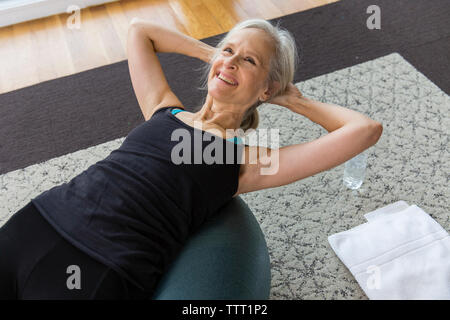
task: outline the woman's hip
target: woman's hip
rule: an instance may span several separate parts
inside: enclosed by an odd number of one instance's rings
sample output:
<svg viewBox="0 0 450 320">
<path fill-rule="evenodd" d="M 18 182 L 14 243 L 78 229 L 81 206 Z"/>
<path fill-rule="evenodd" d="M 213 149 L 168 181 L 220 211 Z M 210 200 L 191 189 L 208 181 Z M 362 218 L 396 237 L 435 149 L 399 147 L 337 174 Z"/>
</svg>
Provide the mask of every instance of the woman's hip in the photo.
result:
<svg viewBox="0 0 450 320">
<path fill-rule="evenodd" d="M 33 203 L 29 203 L 13 215 L 0 229 L 0 288 L 0 298 L 9 299 L 128 299 L 128 286 L 124 279 L 109 267 L 94 259 L 64 239 L 43 217 Z"/>
</svg>

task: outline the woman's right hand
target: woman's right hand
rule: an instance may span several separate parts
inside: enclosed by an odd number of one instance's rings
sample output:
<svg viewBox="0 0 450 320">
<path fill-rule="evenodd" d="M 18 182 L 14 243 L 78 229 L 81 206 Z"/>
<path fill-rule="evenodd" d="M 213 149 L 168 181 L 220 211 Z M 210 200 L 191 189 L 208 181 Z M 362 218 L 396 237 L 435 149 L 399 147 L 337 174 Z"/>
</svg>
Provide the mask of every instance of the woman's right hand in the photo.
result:
<svg viewBox="0 0 450 320">
<path fill-rule="evenodd" d="M 202 42 L 199 40 L 197 40 L 199 45 L 198 55 L 197 58 L 207 63 L 211 63 L 211 60 L 213 57 L 217 48 L 214 47 Z"/>
<path fill-rule="evenodd" d="M 217 49 L 217 48 L 210 46 L 209 48 L 208 57 L 208 61 L 206 62 L 211 63 L 211 61 L 213 57 L 214 56 Z"/>
</svg>

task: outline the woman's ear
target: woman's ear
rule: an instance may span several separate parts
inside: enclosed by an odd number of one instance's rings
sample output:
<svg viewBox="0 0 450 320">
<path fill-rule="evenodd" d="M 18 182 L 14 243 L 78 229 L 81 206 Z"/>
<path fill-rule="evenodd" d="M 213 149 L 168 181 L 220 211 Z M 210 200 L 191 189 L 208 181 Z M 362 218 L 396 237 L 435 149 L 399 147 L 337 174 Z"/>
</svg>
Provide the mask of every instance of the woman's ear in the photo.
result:
<svg viewBox="0 0 450 320">
<path fill-rule="evenodd" d="M 272 98 L 275 94 L 277 94 L 281 87 L 280 82 L 276 81 L 273 81 L 259 99 L 261 101 L 267 101 Z"/>
</svg>

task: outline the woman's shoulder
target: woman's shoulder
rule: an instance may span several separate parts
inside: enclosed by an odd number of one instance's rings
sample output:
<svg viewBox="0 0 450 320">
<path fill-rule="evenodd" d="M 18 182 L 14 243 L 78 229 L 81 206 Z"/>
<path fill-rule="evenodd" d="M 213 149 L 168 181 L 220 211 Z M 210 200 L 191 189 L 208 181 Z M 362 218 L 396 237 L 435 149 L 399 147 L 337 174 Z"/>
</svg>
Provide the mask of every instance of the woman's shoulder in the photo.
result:
<svg viewBox="0 0 450 320">
<path fill-rule="evenodd" d="M 172 106 L 160 106 L 156 108 L 155 109 L 152 114 L 149 120 L 156 114 L 161 112 L 169 110 L 172 114 L 175 114 L 181 111 L 187 111 L 183 108 L 178 106 L 174 106 L 170 105 Z"/>
</svg>

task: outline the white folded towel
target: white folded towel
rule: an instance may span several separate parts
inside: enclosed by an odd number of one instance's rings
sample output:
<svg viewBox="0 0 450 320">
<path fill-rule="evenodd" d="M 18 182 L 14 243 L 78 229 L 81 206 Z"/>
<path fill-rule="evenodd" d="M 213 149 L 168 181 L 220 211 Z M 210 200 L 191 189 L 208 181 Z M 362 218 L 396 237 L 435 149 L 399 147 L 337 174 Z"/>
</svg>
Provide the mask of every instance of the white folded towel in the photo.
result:
<svg viewBox="0 0 450 320">
<path fill-rule="evenodd" d="M 329 236 L 328 240 L 333 250 L 353 275 L 369 299 L 418 299 L 422 300 L 435 299 L 450 299 L 450 238 L 448 232 L 441 227 L 438 223 L 419 207 L 415 205 L 410 206 L 404 201 L 399 201 L 371 212 L 365 215 L 368 222 L 346 231 Z"/>
</svg>

